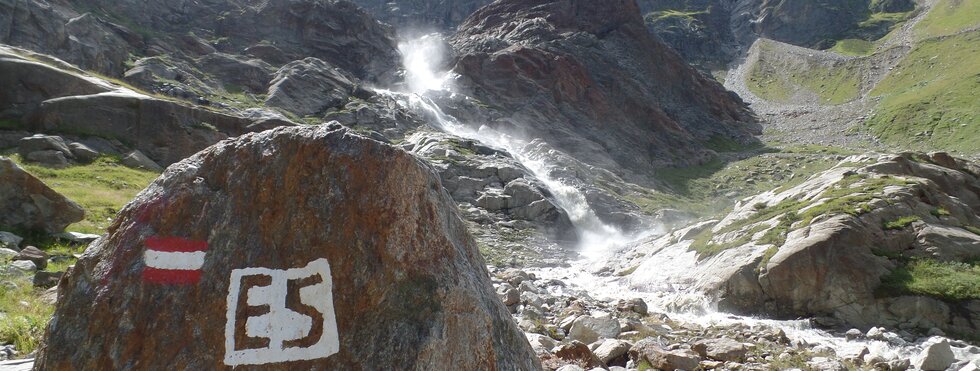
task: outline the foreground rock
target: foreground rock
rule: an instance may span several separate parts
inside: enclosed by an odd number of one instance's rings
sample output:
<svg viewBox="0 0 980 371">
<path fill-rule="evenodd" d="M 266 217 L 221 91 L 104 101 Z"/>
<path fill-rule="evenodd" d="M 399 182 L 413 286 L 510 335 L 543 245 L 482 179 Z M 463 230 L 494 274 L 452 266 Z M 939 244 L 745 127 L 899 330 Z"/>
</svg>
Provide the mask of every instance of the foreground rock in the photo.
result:
<svg viewBox="0 0 980 371">
<path fill-rule="evenodd" d="M 123 368 L 134 363 L 149 368 L 225 369 L 239 365 L 262 369 L 540 369 L 530 345 L 493 292 L 483 260 L 435 174 L 408 153 L 353 134 L 337 126 L 283 128 L 226 141 L 175 165 L 124 209 L 105 237 L 95 242 L 62 281 L 57 307 L 36 366 L 47 370 Z M 187 252 L 186 259 L 165 260 L 175 252 Z"/>
<path fill-rule="evenodd" d="M 0 225 L 35 230 L 41 230 L 51 233 L 62 232 L 68 225 L 82 220 L 84 216 L 84 210 L 77 204 L 56 192 L 39 180 L 19 167 L 13 161 L 0 156 Z"/>
</svg>

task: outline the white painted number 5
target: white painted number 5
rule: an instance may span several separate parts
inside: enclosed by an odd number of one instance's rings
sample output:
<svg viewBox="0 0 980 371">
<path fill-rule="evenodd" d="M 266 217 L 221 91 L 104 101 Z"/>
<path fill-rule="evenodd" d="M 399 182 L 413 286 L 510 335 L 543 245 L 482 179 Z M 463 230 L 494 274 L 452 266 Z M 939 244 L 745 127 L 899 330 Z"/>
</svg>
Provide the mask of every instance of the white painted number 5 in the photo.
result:
<svg viewBox="0 0 980 371">
<path fill-rule="evenodd" d="M 332 278 L 328 261 L 324 259 L 319 259 L 302 268 L 283 270 L 256 268 L 236 269 L 232 271 L 227 299 L 227 320 L 225 330 L 225 364 L 232 366 L 261 364 L 325 358 L 339 352 L 339 339 L 332 297 Z"/>
</svg>

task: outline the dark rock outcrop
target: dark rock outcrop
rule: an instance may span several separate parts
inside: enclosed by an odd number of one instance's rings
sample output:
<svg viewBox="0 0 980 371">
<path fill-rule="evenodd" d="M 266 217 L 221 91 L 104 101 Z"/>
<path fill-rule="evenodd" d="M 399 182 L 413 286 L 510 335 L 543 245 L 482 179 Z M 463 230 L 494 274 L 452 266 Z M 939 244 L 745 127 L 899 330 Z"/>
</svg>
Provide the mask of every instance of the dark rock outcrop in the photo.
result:
<svg viewBox="0 0 980 371">
<path fill-rule="evenodd" d="M 159 164 L 168 165 L 187 157 L 208 146 L 228 137 L 275 127 L 298 125 L 281 116 L 254 114 L 247 111 L 241 115 L 211 110 L 185 102 L 152 96 L 110 83 L 50 57 L 0 45 L 0 81 L 5 88 L 0 90 L 0 118 L 19 122 L 22 127 L 37 132 L 70 134 L 115 139 L 141 151 Z M 56 152 L 71 161 L 77 157 L 64 143 L 52 144 L 49 137 L 23 140 L 37 145 L 21 145 L 21 152 L 26 158 L 29 152 L 39 152 L 34 156 L 48 163 L 56 164 L 68 162 L 58 160 Z"/>
<path fill-rule="evenodd" d="M 231 369 L 235 364 L 255 369 L 540 369 L 531 347 L 493 291 L 485 264 L 451 201 L 431 169 L 406 152 L 357 135 L 335 124 L 315 127 L 277 129 L 222 142 L 175 165 L 124 209 L 104 237 L 95 242 L 62 281 L 57 306 L 36 366 L 44 370 L 144 368 Z M 189 253 L 186 259 L 164 260 L 159 257 L 173 251 Z"/>
<path fill-rule="evenodd" d="M 42 182 L 19 167 L 9 159 L 0 157 L 0 225 L 4 226 L 55 233 L 63 231 L 68 225 L 82 220 L 84 216 L 84 210 L 77 204 L 51 189 Z"/>
<path fill-rule="evenodd" d="M 413 0 L 393 2 L 386 0 L 351 0 L 379 19 L 400 28 L 410 30 L 423 29 L 453 30 L 471 14 L 481 7 L 492 2 L 492 0 Z"/>
<path fill-rule="evenodd" d="M 462 76 L 461 84 L 474 96 L 508 114 L 493 125 L 543 139 L 577 158 L 588 159 L 592 164 L 621 173 L 641 174 L 661 166 L 695 164 L 706 161 L 713 156 L 704 144 L 714 138 L 750 143 L 758 127 L 739 98 L 688 65 L 668 47 L 651 36 L 645 27 L 635 0 L 601 1 L 527 1 L 503 0 L 484 7 L 466 21 L 451 41 L 458 55 L 454 70 Z"/>
<path fill-rule="evenodd" d="M 321 113 L 327 109 L 339 107 L 347 103 L 358 88 L 356 78 L 341 70 L 321 60 L 314 58 L 308 58 L 288 63 L 277 71 L 268 89 L 268 97 L 264 103 L 270 107 L 277 107 L 301 116 L 309 116 Z"/>
</svg>

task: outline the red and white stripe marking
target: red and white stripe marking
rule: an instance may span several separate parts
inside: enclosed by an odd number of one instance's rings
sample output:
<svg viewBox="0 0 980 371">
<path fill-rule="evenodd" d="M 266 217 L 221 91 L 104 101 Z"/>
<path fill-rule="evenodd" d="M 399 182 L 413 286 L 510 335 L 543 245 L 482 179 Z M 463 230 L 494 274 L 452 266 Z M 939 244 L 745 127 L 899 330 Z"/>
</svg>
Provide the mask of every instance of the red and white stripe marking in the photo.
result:
<svg viewBox="0 0 980 371">
<path fill-rule="evenodd" d="M 161 284 L 188 285 L 199 282 L 208 246 L 206 241 L 196 241 L 173 237 L 164 238 L 152 237 L 145 241 L 146 250 L 144 254 L 145 267 L 143 271 L 143 280 L 150 283 Z"/>
</svg>

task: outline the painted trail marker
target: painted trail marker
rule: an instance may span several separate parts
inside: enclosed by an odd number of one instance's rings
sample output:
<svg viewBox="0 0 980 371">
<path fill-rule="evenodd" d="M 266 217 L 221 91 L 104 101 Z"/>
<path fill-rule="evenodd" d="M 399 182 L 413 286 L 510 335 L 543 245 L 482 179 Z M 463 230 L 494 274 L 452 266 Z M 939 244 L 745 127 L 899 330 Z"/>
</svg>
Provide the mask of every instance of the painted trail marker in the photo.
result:
<svg viewBox="0 0 980 371">
<path fill-rule="evenodd" d="M 227 302 L 227 320 L 225 330 L 225 364 L 232 366 L 249 365 L 324 358 L 339 352 L 339 339 L 332 295 L 332 279 L 329 262 L 325 259 L 318 259 L 301 268 L 282 270 L 259 268 L 236 269 L 232 271 Z"/>
<path fill-rule="evenodd" d="M 161 238 L 152 236 L 145 241 L 144 261 L 145 265 L 142 275 L 143 281 L 156 284 L 185 285 L 195 284 L 200 281 L 201 271 L 208 247 L 207 242 L 190 240 L 174 237 Z"/>
</svg>

